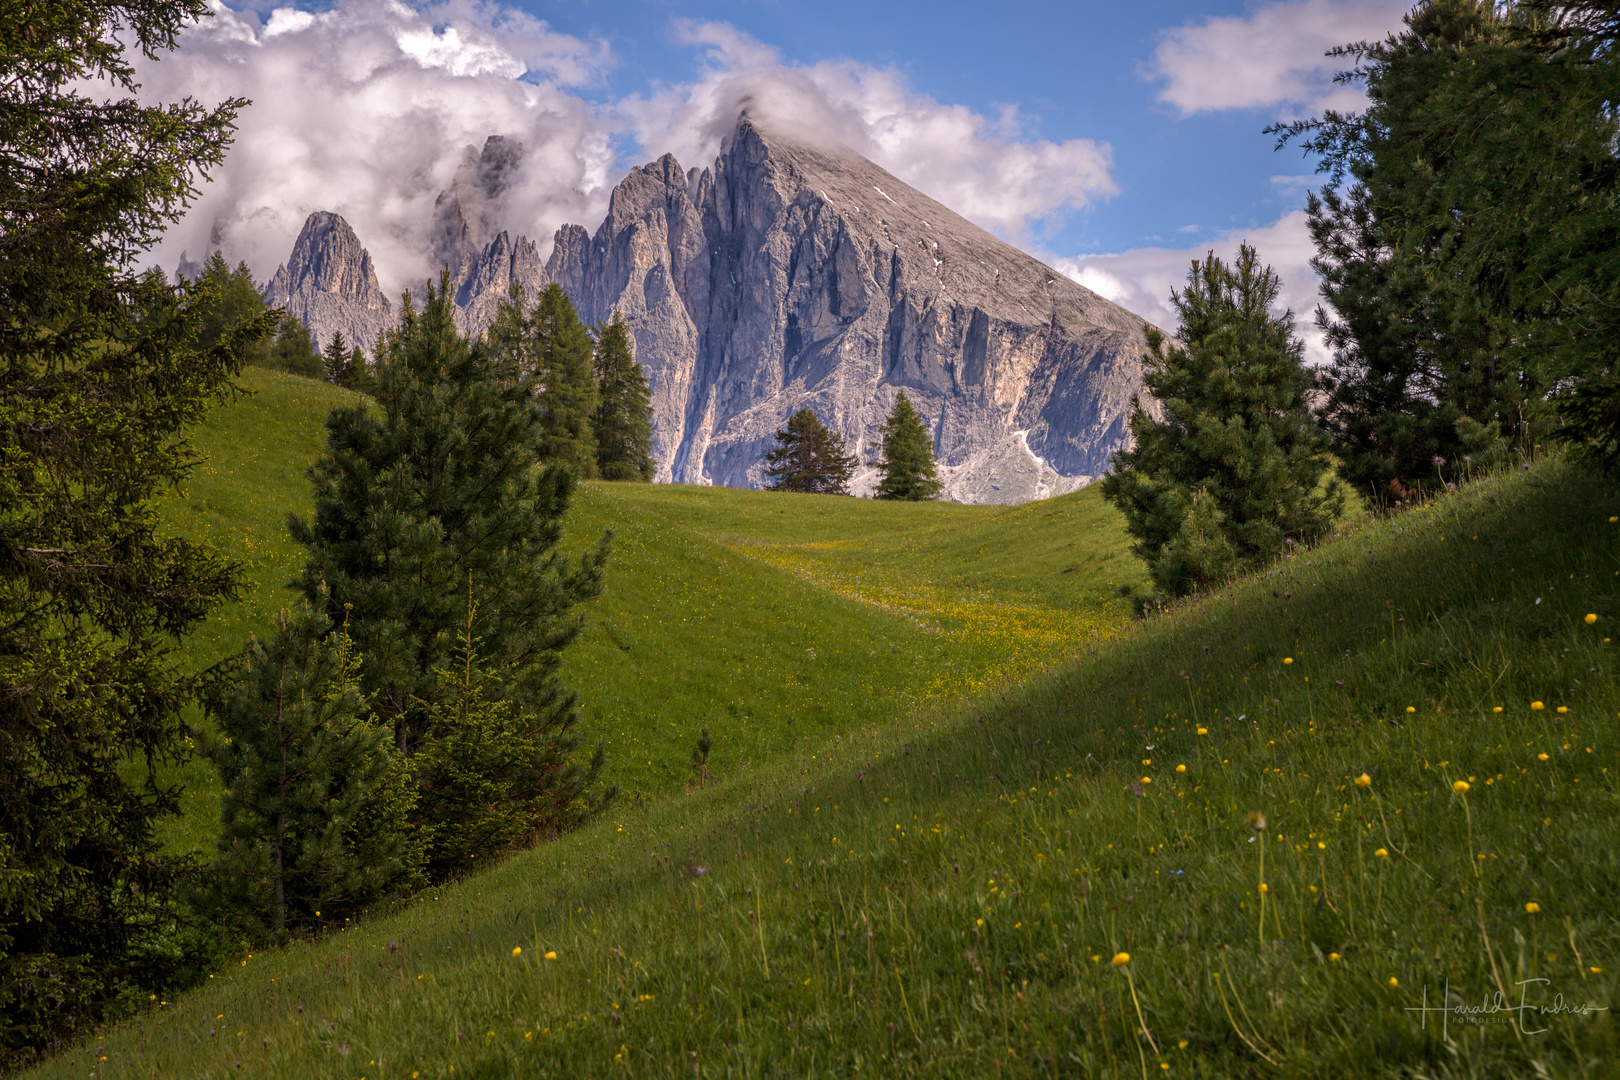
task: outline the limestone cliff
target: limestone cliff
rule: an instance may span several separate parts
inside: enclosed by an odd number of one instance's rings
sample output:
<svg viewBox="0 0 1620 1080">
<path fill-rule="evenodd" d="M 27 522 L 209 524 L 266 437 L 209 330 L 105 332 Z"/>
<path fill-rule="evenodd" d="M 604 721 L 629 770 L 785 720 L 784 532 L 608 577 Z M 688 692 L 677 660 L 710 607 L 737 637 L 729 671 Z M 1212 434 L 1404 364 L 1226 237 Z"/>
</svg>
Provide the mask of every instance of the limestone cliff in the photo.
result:
<svg viewBox="0 0 1620 1080">
<path fill-rule="evenodd" d="M 309 216 L 294 245 L 290 260 L 279 268 L 266 289 L 266 300 L 273 307 L 284 307 L 312 329 L 323 348 L 337 331 L 352 345 L 360 345 L 370 355 L 381 331 L 394 325 L 393 308 L 381 291 L 370 255 L 347 222 L 335 213 L 317 212 Z"/>
<path fill-rule="evenodd" d="M 522 147 L 495 136 L 469 158 L 436 206 L 431 256 L 448 269 L 463 331 L 481 333 L 515 281 L 533 296 L 550 281 L 563 285 L 587 323 L 603 322 L 617 309 L 628 322 L 652 391 L 659 481 L 759 487 L 775 431 L 806 405 L 844 436 L 861 460 L 857 488 L 873 487 L 884 419 L 902 390 L 930 425 L 947 497 L 969 502 L 1020 502 L 1072 491 L 1107 469 L 1113 452 L 1127 442 L 1130 400 L 1141 388 L 1144 323 L 847 150 L 799 143 L 772 136 L 744 117 L 710 169 L 685 171 L 671 155 L 633 170 L 612 192 L 607 217 L 592 234 L 576 224 L 559 229 L 545 265 L 531 240 L 495 229 Z M 315 213 L 270 288 L 270 298 L 306 320 L 326 342 L 335 328 L 369 348 L 391 316 L 363 247 L 341 217 Z"/>
<path fill-rule="evenodd" d="M 930 425 L 951 497 L 978 502 L 1022 501 L 1075 488 L 1107 468 L 1112 452 L 1126 441 L 1129 400 L 1140 388 L 1144 322 L 998 239 L 854 153 L 775 139 L 744 118 L 710 170 L 684 172 L 672 156 L 634 170 L 614 191 L 608 215 L 593 236 L 574 225 L 559 230 L 546 270 L 573 296 L 583 318 L 599 322 L 617 308 L 628 321 L 653 389 L 659 480 L 758 487 L 774 433 L 798 407 L 810 406 L 870 464 L 879 454 L 881 423 L 902 389 Z"/>
</svg>

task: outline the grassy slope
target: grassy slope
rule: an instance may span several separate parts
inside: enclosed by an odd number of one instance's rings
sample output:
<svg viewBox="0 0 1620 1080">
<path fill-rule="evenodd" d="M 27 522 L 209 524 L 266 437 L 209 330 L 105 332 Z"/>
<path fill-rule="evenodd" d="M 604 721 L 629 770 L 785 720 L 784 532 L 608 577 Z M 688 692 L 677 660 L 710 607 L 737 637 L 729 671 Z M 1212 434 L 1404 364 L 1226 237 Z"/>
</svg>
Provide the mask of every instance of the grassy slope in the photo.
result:
<svg viewBox="0 0 1620 1080">
<path fill-rule="evenodd" d="M 1094 491 L 1024 508 L 884 504 L 822 496 L 777 496 L 723 489 L 591 484 L 583 487 L 569 523 L 574 542 L 582 545 L 607 527 L 615 528 L 615 552 L 605 595 L 590 606 L 588 629 L 565 661 L 564 680 L 580 690 L 588 727 L 605 735 L 617 777 L 633 794 L 667 791 L 690 779 L 689 752 L 702 724 L 712 730 L 714 767 L 723 772 L 762 762 L 804 740 L 890 720 L 928 702 L 947 700 L 1073 654 L 1081 639 L 1118 633 L 1124 608 L 1108 586 L 1139 573 L 1121 541 L 1113 513 Z"/>
<path fill-rule="evenodd" d="M 1525 992 L 1532 1003 L 1613 1004 L 1620 961 L 1615 646 L 1604 638 L 1620 613 L 1620 492 L 1554 464 L 1477 484 L 1427 511 L 1348 529 L 1331 543 L 964 709 L 937 708 L 819 743 L 704 793 L 633 808 L 330 940 L 250 958 L 212 983 L 40 1071 L 75 1076 L 104 1054 L 99 1076 L 239 1075 L 409 1077 L 540 1075 L 1202 1075 L 1599 1075 L 1612 1067 L 1617 1041 L 1609 1013 L 1524 1014 L 1525 1030 L 1449 1021 L 1450 1042 L 1409 1008 L 1436 1004 L 1448 983 L 1457 1005 Z"/>
<path fill-rule="evenodd" d="M 251 632 L 267 627 L 277 606 L 289 603 L 293 594 L 285 587 L 300 572 L 304 556 L 285 531 L 288 513 L 307 507 L 310 487 L 305 472 L 325 445 L 324 418 L 333 407 L 358 400 L 354 394 L 321 382 L 249 367 L 238 381 L 248 393 L 232 404 L 214 409 L 191 436 L 202 459 L 179 497 L 166 500 L 161 507 L 163 525 L 175 532 L 212 542 L 242 565 L 246 583 L 241 599 L 220 609 L 187 640 L 188 662 L 200 669 L 240 651 Z M 174 850 L 212 850 L 218 823 L 219 786 L 213 766 L 196 759 L 168 769 L 165 780 L 183 785 L 183 816 L 171 825 L 168 840 Z"/>
<path fill-rule="evenodd" d="M 1108 587 L 1135 572 L 1110 510 L 1090 491 L 1032 508 L 891 506 L 825 497 L 777 497 L 720 489 L 585 484 L 568 519 L 569 545 L 577 551 L 612 527 L 617 540 L 604 595 L 587 607 L 587 629 L 566 655 L 564 681 L 580 692 L 584 737 L 607 742 L 610 778 L 633 800 L 679 789 L 692 778 L 688 757 L 702 725 L 715 737 L 711 767 L 722 774 L 765 761 L 797 742 L 888 720 L 915 707 L 1022 673 L 1074 651 L 1076 634 L 1108 635 L 1122 627 L 1125 608 Z M 286 516 L 309 505 L 307 468 L 324 446 L 326 413 L 355 395 L 315 381 L 250 368 L 242 377 L 252 395 L 213 413 L 194 436 L 204 460 L 181 497 L 164 507 L 169 528 L 213 540 L 245 565 L 249 585 L 242 602 L 223 609 L 191 642 L 199 666 L 232 654 L 295 595 L 284 586 L 298 574 L 304 556 L 285 533 Z M 209 850 L 217 816 L 218 787 L 209 765 L 192 761 L 175 775 L 185 783 L 187 814 L 170 839 L 178 849 Z M 843 568 L 825 565 L 835 549 Z"/>
</svg>

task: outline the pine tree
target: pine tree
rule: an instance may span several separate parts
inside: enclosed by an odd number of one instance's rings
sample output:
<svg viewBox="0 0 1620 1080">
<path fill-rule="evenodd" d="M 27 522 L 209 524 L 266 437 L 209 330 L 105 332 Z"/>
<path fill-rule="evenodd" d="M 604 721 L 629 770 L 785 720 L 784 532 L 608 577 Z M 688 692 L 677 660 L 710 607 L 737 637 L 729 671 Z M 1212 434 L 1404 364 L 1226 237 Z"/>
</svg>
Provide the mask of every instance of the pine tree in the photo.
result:
<svg viewBox="0 0 1620 1080">
<path fill-rule="evenodd" d="M 296 931 L 342 921 L 376 900 L 409 891 L 421 882 L 422 840 L 409 821 L 413 793 L 409 778 L 391 753 L 391 730 L 372 722 L 358 682 L 359 661 L 346 634 L 331 631 L 326 615 L 304 602 L 296 612 L 280 611 L 271 640 L 252 640 L 238 659 L 237 675 L 210 708 L 216 732 L 207 744 L 224 786 L 219 853 L 210 869 L 212 899 L 254 938 L 279 940 Z M 368 807 L 383 807 L 383 820 Z"/>
<path fill-rule="evenodd" d="M 364 351 L 357 343 L 351 350 L 343 381 L 340 385 L 355 391 L 368 394 L 374 393 L 375 387 Z"/>
<path fill-rule="evenodd" d="M 557 682 L 561 653 L 582 626 L 573 606 L 599 592 L 609 537 L 576 561 L 556 551 L 575 480 L 561 464 L 537 469 L 538 416 L 534 379 L 511 352 L 469 343 L 457 333 L 446 275 L 418 313 L 406 295 L 400 327 L 389 335 L 377 360 L 375 405 L 338 408 L 328 417 L 328 449 L 310 470 L 315 487 L 314 516 L 291 520 L 292 536 L 310 552 L 303 579 L 305 593 L 313 602 L 323 581 L 330 587 L 329 612 L 335 620 L 351 604 L 349 629 L 362 656 L 361 682 L 404 752 L 432 736 L 433 711 L 446 691 L 436 672 L 455 651 L 468 596 L 485 615 L 479 628 L 485 664 L 502 675 L 502 694 L 534 719 L 546 745 L 550 829 L 577 821 L 596 771 L 577 764 L 576 697 Z"/>
<path fill-rule="evenodd" d="M 844 495 L 849 495 L 848 484 L 856 464 L 855 457 L 846 453 L 842 436 L 828 429 L 810 408 L 801 408 L 791 416 L 787 427 L 776 432 L 777 448 L 767 453 L 765 474 L 774 481 L 767 490 Z"/>
<path fill-rule="evenodd" d="M 498 675 L 489 669 L 480 655 L 476 604 L 470 603 L 455 662 L 436 671 L 440 693 L 435 701 L 426 705 L 432 737 L 412 761 L 421 787 L 420 817 L 431 837 L 428 869 L 437 881 L 467 872 L 533 836 L 567 827 L 576 820 L 581 807 L 549 775 L 554 762 L 544 726 L 509 698 Z M 600 749 L 591 771 L 600 769 Z"/>
<path fill-rule="evenodd" d="M 593 417 L 592 428 L 597 448 L 597 475 L 606 480 L 651 481 L 656 469 L 652 456 L 652 414 L 649 389 L 645 375 L 632 355 L 629 329 L 616 311 L 598 333 L 594 357 L 594 373 L 600 398 Z"/>
<path fill-rule="evenodd" d="M 488 335 L 489 348 L 533 376 L 538 390 L 540 422 L 535 435 L 539 460 L 564 465 L 576 479 L 592 478 L 596 472 L 597 452 L 592 421 L 598 402 L 591 338 L 562 287 L 554 283 L 548 286 L 530 309 L 519 286 L 500 307 Z"/>
<path fill-rule="evenodd" d="M 275 369 L 308 378 L 322 378 L 324 374 L 322 356 L 311 330 L 299 318 L 285 313 L 281 318 L 271 349 L 270 365 Z"/>
<path fill-rule="evenodd" d="M 913 501 L 930 500 L 937 497 L 944 485 L 937 479 L 932 440 L 922 420 L 904 393 L 900 392 L 883 427 L 882 458 L 879 463 L 881 478 L 876 494 L 876 498 Z"/>
<path fill-rule="evenodd" d="M 1292 328 L 1292 313 L 1270 314 L 1281 281 L 1246 244 L 1231 267 L 1213 256 L 1194 262 L 1186 289 L 1170 297 L 1180 317 L 1179 345 L 1166 350 L 1164 336 L 1151 326 L 1144 384 L 1163 407 L 1164 420 L 1154 420 L 1137 401 L 1130 422 L 1135 448 L 1115 454 L 1114 470 L 1103 482 L 1103 494 L 1121 509 L 1135 543 L 1132 550 L 1147 563 L 1158 590 L 1175 597 L 1215 584 L 1241 569 L 1266 564 L 1290 544 L 1314 542 L 1326 534 L 1343 505 L 1337 481 L 1323 482 L 1330 466 L 1328 438 L 1314 426 L 1305 402 L 1311 382 Z"/>
<path fill-rule="evenodd" d="M 181 484 L 195 460 L 185 435 L 227 389 L 245 344 L 268 328 L 249 319 L 207 348 L 197 347 L 206 290 L 136 271 L 136 261 L 185 210 L 206 173 L 221 162 L 242 100 L 232 98 L 211 109 L 192 101 L 142 105 L 128 48 L 155 59 L 172 48 L 184 27 L 213 13 L 203 0 L 117 0 L 108 3 L 11 6 L 0 21 L 0 221 L 0 671 L 0 1069 L 22 1063 L 27 1051 L 95 1019 L 108 1005 L 141 989 L 175 985 L 188 941 L 178 929 L 175 887 L 189 860 L 164 852 L 161 828 L 178 810 L 178 797 L 153 768 L 185 754 L 183 713 L 199 685 L 176 645 L 237 589 L 238 570 L 214 550 L 161 528 L 153 499 Z"/>
</svg>

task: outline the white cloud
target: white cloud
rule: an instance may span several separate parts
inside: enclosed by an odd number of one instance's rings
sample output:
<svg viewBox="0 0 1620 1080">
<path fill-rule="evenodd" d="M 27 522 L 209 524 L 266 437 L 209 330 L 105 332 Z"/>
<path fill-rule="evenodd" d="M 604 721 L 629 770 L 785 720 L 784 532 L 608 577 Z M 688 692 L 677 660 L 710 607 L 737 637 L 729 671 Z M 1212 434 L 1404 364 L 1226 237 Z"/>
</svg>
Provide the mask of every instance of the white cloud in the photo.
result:
<svg viewBox="0 0 1620 1080">
<path fill-rule="evenodd" d="M 1158 98 L 1186 116 L 1207 111 L 1278 106 L 1291 115 L 1307 115 L 1329 109 L 1358 110 L 1366 101 L 1359 87 L 1333 84 L 1333 74 L 1350 66 L 1346 61 L 1327 58 L 1324 54 L 1333 47 L 1363 40 L 1376 40 L 1397 29 L 1412 0 L 1284 0 L 1251 8 L 1247 15 L 1210 18 L 1163 32 L 1147 71 L 1151 78 L 1164 82 Z"/>
<path fill-rule="evenodd" d="M 152 260 L 172 270 L 184 249 L 194 257 L 216 247 L 266 279 L 286 256 L 308 213 L 327 209 L 345 216 L 367 246 L 389 293 L 430 273 L 427 239 L 434 201 L 473 149 L 492 133 L 516 137 L 528 150 L 523 179 L 495 211 L 500 224 L 544 244 L 564 221 L 596 227 L 622 164 L 612 146 L 621 136 L 640 144 L 640 161 L 672 151 L 687 167 L 709 165 L 743 109 L 797 137 L 847 144 L 980 224 L 1015 239 L 1113 192 L 1110 148 L 1087 139 L 1058 142 L 1026 138 L 1012 109 L 995 119 L 912 92 L 899 72 L 839 59 L 808 66 L 786 64 L 777 51 L 724 23 L 674 22 L 674 38 L 701 50 L 694 81 L 593 104 L 582 93 L 614 63 L 607 44 L 557 33 L 537 19 L 489 0 L 453 0 L 410 6 L 397 0 L 342 0 L 323 10 L 277 7 L 263 22 L 250 10 L 214 0 L 214 17 L 185 32 L 179 52 L 140 68 L 147 100 L 250 98 L 230 154 L 186 220 L 164 237 Z"/>
<path fill-rule="evenodd" d="M 1208 243 L 1183 249 L 1141 248 L 1116 254 L 1050 258 L 1049 263 L 1082 285 L 1137 314 L 1171 334 L 1177 329 L 1177 318 L 1170 301 L 1171 289 L 1184 289 L 1192 260 L 1204 258 L 1211 250 L 1224 261 L 1234 258 L 1240 243 L 1247 242 L 1256 249 L 1262 261 L 1277 271 L 1282 283 L 1279 307 L 1293 310 L 1296 329 L 1304 343 L 1307 363 L 1322 364 L 1330 358 L 1315 323 L 1319 278 L 1309 264 L 1315 252 L 1309 236 L 1305 210 L 1293 210 L 1268 226 L 1228 231 Z"/>
<path fill-rule="evenodd" d="M 698 81 L 627 99 L 618 109 L 648 152 L 671 151 L 685 166 L 709 164 L 743 108 L 769 128 L 804 139 L 846 145 L 984 227 L 1014 239 L 1026 236 L 1032 229 L 1115 193 L 1110 146 L 1084 138 L 1060 142 L 1026 138 L 1015 109 L 991 120 L 963 106 L 946 104 L 912 91 L 900 72 L 845 60 L 830 60 L 811 65 L 785 65 L 777 52 L 726 24 L 675 22 L 676 40 L 705 47 L 705 70 Z"/>
<path fill-rule="evenodd" d="M 612 60 L 605 45 L 554 33 L 536 19 L 495 5 L 467 0 L 414 9 L 392 0 L 344 0 L 320 13 L 278 8 L 262 27 L 254 16 L 216 3 L 214 15 L 187 31 L 177 53 L 142 67 L 143 97 L 168 102 L 189 94 L 207 103 L 238 95 L 249 98 L 230 154 L 186 219 L 168 233 L 152 257 L 171 270 L 184 249 L 194 256 L 216 247 L 266 279 L 286 256 L 306 216 L 316 210 L 333 210 L 348 219 L 372 254 L 389 293 L 431 273 L 427 239 L 434 201 L 472 149 L 493 133 L 517 137 L 528 150 L 523 181 L 507 194 L 505 213 L 531 236 L 547 240 L 559 224 L 600 214 L 614 176 L 614 155 L 585 101 L 566 89 L 596 78 Z"/>
</svg>

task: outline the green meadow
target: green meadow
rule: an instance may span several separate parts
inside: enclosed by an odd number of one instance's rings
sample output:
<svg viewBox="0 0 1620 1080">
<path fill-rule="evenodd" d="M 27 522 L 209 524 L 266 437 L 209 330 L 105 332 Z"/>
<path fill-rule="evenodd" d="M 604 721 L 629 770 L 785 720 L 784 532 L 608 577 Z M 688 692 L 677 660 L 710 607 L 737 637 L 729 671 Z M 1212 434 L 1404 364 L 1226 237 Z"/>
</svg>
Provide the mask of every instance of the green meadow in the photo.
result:
<svg viewBox="0 0 1620 1080">
<path fill-rule="evenodd" d="M 898 506 L 835 497 L 592 482 L 581 485 L 566 523 L 566 547 L 581 552 L 611 528 L 615 543 L 603 596 L 583 607 L 585 629 L 566 655 L 563 679 L 579 693 L 584 739 L 607 747 L 610 781 L 632 804 L 700 781 L 689 766 L 692 746 L 705 725 L 714 741 L 709 770 L 723 776 L 754 768 L 791 748 L 1018 678 L 1125 628 L 1129 609 L 1115 587 L 1144 576 L 1128 551 L 1115 514 L 1093 491 L 1026 507 Z M 249 368 L 241 377 L 246 394 L 218 410 L 192 435 L 202 461 L 184 491 L 163 506 L 164 523 L 177 532 L 211 539 L 242 564 L 247 581 L 242 601 L 223 608 L 188 645 L 199 668 L 232 655 L 283 606 L 297 601 L 288 585 L 302 571 L 303 553 L 287 534 L 286 518 L 310 505 L 307 469 L 324 448 L 326 414 L 356 396 L 321 382 Z M 197 760 L 181 767 L 188 811 L 172 835 L 177 849 L 209 850 L 220 793 L 210 766 Z"/>
<path fill-rule="evenodd" d="M 1552 460 L 1482 479 L 1422 509 L 1387 520 L 1348 518 L 1329 542 L 1143 624 L 1128 620 L 1113 587 L 1139 579 L 1116 518 L 1093 492 L 1015 509 L 909 506 L 743 492 L 585 485 L 570 523 L 570 545 L 615 528 L 615 560 L 566 670 L 628 796 L 591 826 L 316 941 L 239 957 L 205 983 L 65 1051 L 34 1075 L 115 1077 L 900 1076 L 1241 1076 L 1564 1077 L 1613 1075 L 1620 940 L 1620 697 L 1612 640 L 1620 607 L 1620 489 Z M 298 457 L 319 447 L 317 391 L 270 381 L 199 435 L 215 470 L 169 513 L 260 552 L 248 603 L 219 622 L 219 656 L 268 613 L 296 561 L 274 524 L 300 501 Z M 715 732 L 715 782 L 695 791 L 686 759 L 699 724 Z"/>
</svg>

